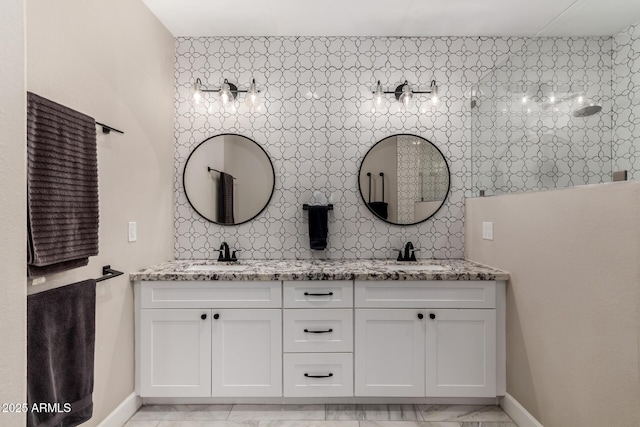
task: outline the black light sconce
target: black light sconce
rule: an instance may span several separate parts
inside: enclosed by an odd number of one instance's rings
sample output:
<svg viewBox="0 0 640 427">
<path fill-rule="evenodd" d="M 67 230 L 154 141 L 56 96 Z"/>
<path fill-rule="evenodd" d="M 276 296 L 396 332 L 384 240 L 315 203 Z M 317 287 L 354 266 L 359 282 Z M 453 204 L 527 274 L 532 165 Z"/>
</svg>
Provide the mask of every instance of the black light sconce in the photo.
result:
<svg viewBox="0 0 640 427">
<path fill-rule="evenodd" d="M 223 83 L 219 89 L 208 89 L 204 87 L 200 79 L 198 77 L 191 88 L 191 100 L 194 105 L 198 105 L 202 103 L 204 99 L 203 93 L 219 93 L 219 98 L 223 106 L 226 107 L 232 104 L 237 97 L 239 93 L 246 93 L 245 100 L 246 104 L 250 107 L 256 108 L 260 106 L 261 100 L 259 95 L 260 91 L 256 87 L 255 79 L 252 79 L 248 90 L 239 89 L 235 84 L 231 83 L 226 79 L 224 79 Z"/>
<path fill-rule="evenodd" d="M 392 91 L 385 91 L 382 87 L 381 83 L 378 79 L 375 91 L 373 92 L 374 96 L 374 106 L 379 107 L 383 104 L 384 95 L 389 94 L 393 94 L 398 102 L 400 102 L 405 109 L 409 107 L 411 103 L 414 94 L 431 94 L 431 102 L 434 107 L 438 102 L 438 87 L 435 80 L 431 81 L 429 90 L 413 90 L 407 80 L 399 85 Z"/>
</svg>

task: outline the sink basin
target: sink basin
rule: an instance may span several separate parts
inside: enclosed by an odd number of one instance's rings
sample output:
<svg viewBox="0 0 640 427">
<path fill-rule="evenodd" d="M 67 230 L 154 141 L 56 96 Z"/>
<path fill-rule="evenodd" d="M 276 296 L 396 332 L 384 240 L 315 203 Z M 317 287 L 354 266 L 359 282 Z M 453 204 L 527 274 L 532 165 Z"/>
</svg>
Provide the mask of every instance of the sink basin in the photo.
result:
<svg viewBox="0 0 640 427">
<path fill-rule="evenodd" d="M 186 268 L 186 271 L 208 271 L 206 272 L 215 271 L 241 271 L 247 269 L 248 267 L 247 265 L 235 264 L 208 264 L 204 265 L 192 265 Z"/>
<path fill-rule="evenodd" d="M 394 271 L 423 271 L 427 272 L 442 271 L 448 271 L 452 269 L 448 266 L 439 265 L 431 264 L 388 264 L 383 267 L 386 269 Z"/>
</svg>

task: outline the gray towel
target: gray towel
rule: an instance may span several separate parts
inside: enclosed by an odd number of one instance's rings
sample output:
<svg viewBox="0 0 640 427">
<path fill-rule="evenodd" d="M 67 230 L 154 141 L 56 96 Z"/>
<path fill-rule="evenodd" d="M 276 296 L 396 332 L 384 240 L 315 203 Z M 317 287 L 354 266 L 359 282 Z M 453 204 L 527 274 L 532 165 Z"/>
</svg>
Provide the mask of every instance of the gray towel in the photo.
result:
<svg viewBox="0 0 640 427">
<path fill-rule="evenodd" d="M 88 257 L 98 255 L 98 224 L 99 220 L 98 201 L 97 153 L 95 119 L 32 93 L 28 93 L 27 124 L 27 143 L 28 165 L 27 173 L 28 205 L 28 272 L 30 277 L 62 271 L 88 264 Z"/>
<path fill-rule="evenodd" d="M 223 224 L 235 224 L 233 209 L 234 211 L 234 192 L 233 183 L 234 177 L 228 173 L 220 172 L 219 188 L 218 195 L 218 206 L 219 210 L 218 214 L 219 222 Z"/>
<path fill-rule="evenodd" d="M 68 427 L 80 424 L 91 418 L 93 407 L 92 396 L 94 381 L 95 323 L 96 283 L 93 279 L 27 296 L 27 402 L 30 410 L 27 415 L 27 426 L 52 427 Z M 34 404 L 38 405 L 36 412 L 32 410 Z M 50 404 L 41 408 L 40 403 Z"/>
</svg>

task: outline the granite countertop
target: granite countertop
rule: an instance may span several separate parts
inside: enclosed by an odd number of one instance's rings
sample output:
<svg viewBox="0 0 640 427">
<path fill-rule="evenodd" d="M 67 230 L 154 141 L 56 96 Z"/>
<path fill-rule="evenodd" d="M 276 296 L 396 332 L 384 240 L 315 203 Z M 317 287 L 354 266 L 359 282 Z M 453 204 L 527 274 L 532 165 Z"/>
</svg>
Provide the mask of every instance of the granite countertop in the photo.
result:
<svg viewBox="0 0 640 427">
<path fill-rule="evenodd" d="M 238 281 L 273 280 L 448 280 L 508 280 L 510 276 L 507 272 L 462 259 L 446 259 L 420 260 L 416 262 L 399 262 L 388 260 L 360 259 L 362 260 L 240 260 L 236 263 L 227 263 L 210 260 L 179 260 L 167 262 L 130 274 L 130 281 L 157 281 L 224 280 Z"/>
</svg>

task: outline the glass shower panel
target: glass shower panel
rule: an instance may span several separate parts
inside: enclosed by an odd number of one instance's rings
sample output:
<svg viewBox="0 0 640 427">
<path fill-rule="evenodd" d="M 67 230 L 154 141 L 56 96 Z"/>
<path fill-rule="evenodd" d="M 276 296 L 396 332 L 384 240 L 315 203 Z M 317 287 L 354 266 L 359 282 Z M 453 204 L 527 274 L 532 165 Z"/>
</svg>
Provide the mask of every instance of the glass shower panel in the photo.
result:
<svg viewBox="0 0 640 427">
<path fill-rule="evenodd" d="M 471 90 L 472 160 L 473 196 L 478 196 L 483 189 L 485 196 L 552 189 L 588 184 L 607 182 L 611 180 L 612 128 L 611 38 L 607 37 L 534 38 L 519 52 L 513 54 L 501 65 L 495 68 Z"/>
</svg>

